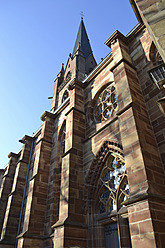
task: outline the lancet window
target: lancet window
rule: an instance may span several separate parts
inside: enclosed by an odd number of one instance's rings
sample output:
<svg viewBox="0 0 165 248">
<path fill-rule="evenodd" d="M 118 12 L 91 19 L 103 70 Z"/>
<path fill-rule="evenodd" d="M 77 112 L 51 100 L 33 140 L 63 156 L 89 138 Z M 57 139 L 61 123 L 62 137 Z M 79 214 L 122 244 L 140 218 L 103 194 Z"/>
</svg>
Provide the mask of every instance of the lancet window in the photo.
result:
<svg viewBox="0 0 165 248">
<path fill-rule="evenodd" d="M 66 125 L 64 125 L 60 138 L 60 158 L 65 152 L 65 143 L 66 129 Z"/>
<path fill-rule="evenodd" d="M 95 104 L 94 111 L 94 118 L 96 123 L 100 123 L 101 122 L 108 119 L 108 118 L 112 116 L 113 112 L 117 110 L 117 98 L 116 89 L 114 85 L 115 84 L 111 84 L 102 91 L 98 97 Z"/>
</svg>

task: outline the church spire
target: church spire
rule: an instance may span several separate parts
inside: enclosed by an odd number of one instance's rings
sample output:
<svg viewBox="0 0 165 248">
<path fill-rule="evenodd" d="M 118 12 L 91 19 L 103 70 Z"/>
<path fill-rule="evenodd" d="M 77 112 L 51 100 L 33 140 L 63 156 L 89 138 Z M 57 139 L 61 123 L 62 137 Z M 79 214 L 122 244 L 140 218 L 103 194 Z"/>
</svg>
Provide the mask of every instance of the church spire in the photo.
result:
<svg viewBox="0 0 165 248">
<path fill-rule="evenodd" d="M 83 52 L 83 54 L 86 60 L 92 53 L 92 52 L 89 40 L 87 34 L 84 24 L 83 19 L 83 17 L 81 17 L 81 21 L 78 32 L 76 40 L 73 51 L 72 56 L 73 54 L 73 57 L 76 52 L 78 48 L 81 52 Z"/>
</svg>

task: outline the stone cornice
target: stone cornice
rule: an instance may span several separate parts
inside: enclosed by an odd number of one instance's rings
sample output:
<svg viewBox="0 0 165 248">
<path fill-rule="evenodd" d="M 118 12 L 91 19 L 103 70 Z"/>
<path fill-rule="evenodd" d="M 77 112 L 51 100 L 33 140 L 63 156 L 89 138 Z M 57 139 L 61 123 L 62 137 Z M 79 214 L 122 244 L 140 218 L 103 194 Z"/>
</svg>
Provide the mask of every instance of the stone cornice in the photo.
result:
<svg viewBox="0 0 165 248">
<path fill-rule="evenodd" d="M 130 205 L 131 205 L 137 202 L 145 200 L 150 198 L 154 198 L 158 199 L 162 201 L 165 201 L 165 196 L 160 195 L 151 193 L 152 192 L 145 191 L 147 192 L 142 191 L 144 192 L 138 192 L 129 196 L 127 200 L 122 203 L 127 206 Z"/>
<path fill-rule="evenodd" d="M 136 35 L 142 30 L 145 28 L 144 24 L 139 24 L 137 25 L 125 36 L 120 32 L 117 30 L 106 40 L 104 44 L 111 48 L 111 43 L 112 45 L 115 41 L 116 43 L 116 40 L 121 40 L 126 44 L 127 44 L 133 39 L 131 38 L 135 38 L 135 34 Z"/>
<path fill-rule="evenodd" d="M 19 157 L 19 154 L 18 154 L 11 152 L 8 154 L 8 158 L 14 157 L 17 158 Z"/>
<path fill-rule="evenodd" d="M 26 135 L 21 139 L 20 138 L 19 142 L 24 144 L 28 141 L 32 141 L 33 137 Z"/>
<path fill-rule="evenodd" d="M 44 236 L 42 235 L 38 235 L 31 233 L 30 233 L 27 231 L 21 233 L 16 237 L 17 239 L 25 237 L 31 239 L 35 239 L 40 240 L 44 239 Z"/>
<path fill-rule="evenodd" d="M 55 117 L 53 113 L 46 111 L 41 115 L 40 119 L 44 122 L 45 121 L 47 117 L 52 118 L 54 119 Z"/>
<path fill-rule="evenodd" d="M 113 71 L 113 70 L 117 68 L 121 63 L 125 63 L 131 67 L 132 69 L 136 70 L 136 68 L 128 61 L 124 58 L 123 58 L 117 62 L 110 70 L 112 73 Z"/>
<path fill-rule="evenodd" d="M 134 39 L 136 38 L 134 37 L 140 33 L 138 32 L 141 32 L 145 27 L 145 25 L 143 24 L 138 24 L 137 27 L 134 28 L 131 32 L 127 34 L 126 38 L 127 38 L 129 44 L 131 42 L 133 38 Z"/>
<path fill-rule="evenodd" d="M 62 156 L 63 159 L 66 155 L 71 154 L 75 154 L 76 152 L 75 148 L 71 147 L 73 148 L 71 148 L 65 152 Z"/>
<path fill-rule="evenodd" d="M 53 142 L 44 138 L 39 139 L 36 143 L 36 145 L 42 141 L 43 142 L 50 143 L 48 144 L 53 144 Z"/>
<path fill-rule="evenodd" d="M 117 40 L 121 40 L 125 43 L 127 43 L 127 40 L 125 36 L 117 30 L 105 41 L 105 43 L 104 44 L 111 48 L 111 44 L 115 41 Z"/>
<path fill-rule="evenodd" d="M 75 78 L 69 83 L 68 88 L 70 90 L 71 90 L 76 86 L 78 85 L 79 86 L 82 88 L 84 87 L 84 84 L 80 81 Z"/>
<path fill-rule="evenodd" d="M 61 226 L 65 226 L 64 225 L 66 226 L 69 225 L 70 226 L 74 226 L 82 228 L 87 228 L 88 227 L 87 224 L 78 222 L 79 221 L 75 221 L 68 219 L 70 218 L 67 218 L 61 221 L 57 221 L 53 226 L 52 224 L 51 228 L 57 228 Z"/>
</svg>

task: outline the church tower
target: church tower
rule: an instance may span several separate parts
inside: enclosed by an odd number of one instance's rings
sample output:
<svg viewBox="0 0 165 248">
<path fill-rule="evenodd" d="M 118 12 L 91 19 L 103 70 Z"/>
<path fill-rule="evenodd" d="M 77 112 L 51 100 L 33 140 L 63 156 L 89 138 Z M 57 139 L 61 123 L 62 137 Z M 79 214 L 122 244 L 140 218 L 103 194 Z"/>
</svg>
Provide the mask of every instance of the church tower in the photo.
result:
<svg viewBox="0 0 165 248">
<path fill-rule="evenodd" d="M 67 88 L 70 83 L 72 80 L 76 80 L 80 82 L 84 80 L 87 75 L 93 70 L 96 65 L 96 63 L 87 34 L 84 24 L 83 18 L 81 18 L 81 22 L 79 28 L 74 47 L 73 52 L 69 54 L 69 57 L 64 71 L 64 64 L 62 64 L 62 67 L 55 81 L 55 85 L 53 97 L 52 106 L 51 112 L 53 112 L 66 97 L 67 95 Z M 66 94 L 63 93 L 65 92 Z"/>
<path fill-rule="evenodd" d="M 82 82 L 97 65 L 91 49 L 91 47 L 84 24 L 83 18 L 82 17 L 73 51 L 69 56 L 65 69 L 63 63 L 59 73 L 55 81 L 54 93 L 52 103 L 51 113 L 56 115 L 54 127 L 53 142 L 54 146 L 52 150 L 51 160 L 53 163 L 49 166 L 55 169 L 57 180 L 55 180 L 55 209 L 52 210 L 52 215 L 54 211 L 54 223 L 48 223 L 52 225 L 54 236 L 53 242 L 59 247 L 69 247 L 71 240 L 75 245 L 80 241 L 81 246 L 85 247 L 87 241 L 83 241 L 83 237 L 86 236 L 85 220 L 82 207 L 83 208 L 84 205 L 82 197 L 84 185 L 83 181 L 83 144 L 82 142 L 85 137 L 85 125 L 84 92 L 84 86 Z M 54 181 L 54 169 L 51 177 Z M 79 237 L 77 236 L 77 232 L 79 233 Z"/>
</svg>

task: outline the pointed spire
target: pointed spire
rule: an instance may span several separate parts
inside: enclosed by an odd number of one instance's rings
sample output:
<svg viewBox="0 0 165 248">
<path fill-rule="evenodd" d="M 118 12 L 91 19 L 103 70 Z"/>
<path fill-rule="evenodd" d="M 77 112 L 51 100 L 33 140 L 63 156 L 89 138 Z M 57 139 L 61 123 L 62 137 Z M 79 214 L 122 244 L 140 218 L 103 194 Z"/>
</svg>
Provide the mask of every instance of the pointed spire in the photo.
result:
<svg viewBox="0 0 165 248">
<path fill-rule="evenodd" d="M 78 32 L 76 40 L 73 51 L 72 55 L 73 53 L 73 56 L 76 52 L 78 48 L 82 53 L 83 51 L 83 54 L 86 60 L 88 58 L 90 54 L 92 54 L 91 46 L 90 45 L 86 30 L 84 25 L 83 18 L 84 17 L 81 17 L 81 21 Z"/>
</svg>

